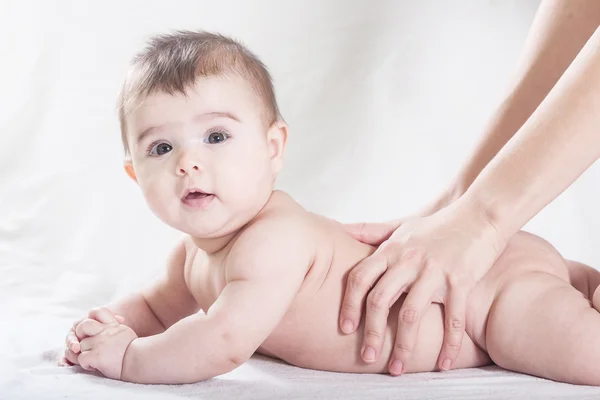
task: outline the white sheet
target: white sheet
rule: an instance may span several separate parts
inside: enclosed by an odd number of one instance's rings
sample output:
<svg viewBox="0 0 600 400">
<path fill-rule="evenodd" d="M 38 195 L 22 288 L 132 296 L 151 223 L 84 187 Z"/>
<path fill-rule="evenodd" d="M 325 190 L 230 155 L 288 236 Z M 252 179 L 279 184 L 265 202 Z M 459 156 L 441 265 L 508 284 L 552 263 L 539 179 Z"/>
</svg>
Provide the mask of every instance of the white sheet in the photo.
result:
<svg viewBox="0 0 600 400">
<path fill-rule="evenodd" d="M 210 29 L 239 37 L 267 63 L 274 77 L 281 108 L 291 128 L 286 165 L 278 184 L 309 209 L 343 221 L 392 219 L 410 213 L 432 198 L 458 168 L 506 88 L 538 1 L 317 1 L 175 1 L 143 0 L 90 2 L 3 0 L 0 4 L 0 232 L 0 399 L 65 398 L 280 398 L 284 395 L 312 398 L 505 398 L 509 397 L 570 398 L 600 397 L 598 389 L 569 386 L 491 369 L 407 376 L 397 380 L 384 376 L 334 374 L 302 370 L 259 358 L 226 376 L 195 385 L 168 388 L 117 383 L 53 366 L 70 322 L 88 310 L 136 288 L 156 276 L 178 234 L 163 226 L 147 209 L 137 189 L 121 170 L 122 153 L 114 105 L 130 57 L 149 35 L 174 29 Z M 596 227 L 600 225 L 598 179 L 600 171 L 595 165 L 570 189 L 526 227 L 548 239 L 568 257 L 600 266 Z"/>
</svg>

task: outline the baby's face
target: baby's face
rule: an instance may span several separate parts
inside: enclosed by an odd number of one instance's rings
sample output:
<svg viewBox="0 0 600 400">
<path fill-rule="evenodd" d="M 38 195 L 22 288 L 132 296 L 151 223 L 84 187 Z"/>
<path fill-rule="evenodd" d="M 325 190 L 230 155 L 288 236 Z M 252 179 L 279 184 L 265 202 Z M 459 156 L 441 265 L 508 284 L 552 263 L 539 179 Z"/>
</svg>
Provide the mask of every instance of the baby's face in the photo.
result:
<svg viewBox="0 0 600 400">
<path fill-rule="evenodd" d="M 268 127 L 261 116 L 262 105 L 248 82 L 235 76 L 202 78 L 184 95 L 179 93 L 172 95 L 161 92 L 148 96 L 130 118 L 128 126 L 131 161 L 137 181 L 150 208 L 160 219 L 174 228 L 198 238 L 218 237 L 235 231 L 252 219 L 266 203 L 272 191 L 275 177 L 279 169 L 285 140 L 285 128 L 280 125 Z"/>
</svg>

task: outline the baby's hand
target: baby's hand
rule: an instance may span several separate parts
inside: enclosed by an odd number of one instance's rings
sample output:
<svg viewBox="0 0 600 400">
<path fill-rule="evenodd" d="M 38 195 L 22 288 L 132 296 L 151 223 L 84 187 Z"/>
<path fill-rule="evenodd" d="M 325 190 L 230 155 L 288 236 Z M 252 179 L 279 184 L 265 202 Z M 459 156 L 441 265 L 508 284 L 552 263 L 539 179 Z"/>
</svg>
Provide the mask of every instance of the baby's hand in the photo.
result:
<svg viewBox="0 0 600 400">
<path fill-rule="evenodd" d="M 79 365 L 78 356 L 80 352 L 80 341 L 89 336 L 99 333 L 98 329 L 98 325 L 95 325 L 94 322 L 103 323 L 109 323 L 115 320 L 120 323 L 124 323 L 124 318 L 118 315 L 115 315 L 105 307 L 94 309 L 88 313 L 88 318 L 82 318 L 76 321 L 68 333 L 65 340 L 66 347 L 63 358 L 59 362 L 59 366 Z"/>
<path fill-rule="evenodd" d="M 120 380 L 121 376 L 124 356 L 127 349 L 132 341 L 138 338 L 137 334 L 133 330 L 127 326 L 114 321 L 107 324 L 102 324 L 93 320 L 93 326 L 90 322 L 90 332 L 99 332 L 80 341 L 80 353 L 78 357 L 78 361 L 82 368 L 89 370 L 97 370 L 108 378 Z"/>
</svg>

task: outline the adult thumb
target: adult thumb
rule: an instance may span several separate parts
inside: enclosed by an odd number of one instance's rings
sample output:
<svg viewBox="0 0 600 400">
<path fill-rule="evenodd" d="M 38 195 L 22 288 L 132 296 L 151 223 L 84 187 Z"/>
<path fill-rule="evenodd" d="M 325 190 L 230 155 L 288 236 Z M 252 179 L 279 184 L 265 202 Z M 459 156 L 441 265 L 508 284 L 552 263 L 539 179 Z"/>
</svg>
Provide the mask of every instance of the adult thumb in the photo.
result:
<svg viewBox="0 0 600 400">
<path fill-rule="evenodd" d="M 379 245 L 390 237 L 393 232 L 402 224 L 402 220 L 393 220 L 393 221 L 378 223 L 366 223 L 364 222 L 360 223 L 344 224 L 346 231 L 355 239 L 363 243 L 374 245 Z"/>
</svg>

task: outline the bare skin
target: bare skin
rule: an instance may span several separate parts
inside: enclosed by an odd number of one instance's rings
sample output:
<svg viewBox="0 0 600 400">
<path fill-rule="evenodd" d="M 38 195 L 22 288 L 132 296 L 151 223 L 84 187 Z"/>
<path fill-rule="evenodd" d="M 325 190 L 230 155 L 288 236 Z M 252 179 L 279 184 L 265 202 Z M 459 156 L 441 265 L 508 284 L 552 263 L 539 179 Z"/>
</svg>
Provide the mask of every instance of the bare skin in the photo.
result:
<svg viewBox="0 0 600 400">
<path fill-rule="evenodd" d="M 579 263 L 565 261 L 552 246 L 537 236 L 522 232 L 512 238 L 503 254 L 482 280 L 476 286 L 469 300 L 466 330 L 456 368 L 466 368 L 487 365 L 493 362 L 507 369 L 570 383 L 600 385 L 600 367 L 588 360 L 596 359 L 590 354 L 600 354 L 600 346 L 594 338 L 600 330 L 600 314 L 593 308 L 589 299 L 600 282 L 600 273 Z M 366 363 L 361 358 L 362 329 L 346 336 L 339 330 L 334 317 L 339 313 L 346 279 L 351 267 L 372 253 L 374 248 L 352 239 L 338 223 L 306 211 L 284 193 L 275 192 L 262 214 L 258 216 L 254 223 L 270 216 L 273 212 L 299 215 L 311 227 L 310 238 L 316 245 L 312 263 L 284 315 L 256 350 L 257 353 L 281 359 L 293 365 L 313 369 L 359 373 L 389 373 L 388 361 L 392 354 L 398 312 L 403 302 L 404 295 L 393 304 L 386 328 L 386 336 L 381 357 L 376 362 Z M 180 291 L 161 294 L 171 297 L 162 299 L 170 308 L 157 308 L 158 315 L 183 315 L 192 309 L 210 310 L 228 283 L 225 262 L 235 244 L 235 238 L 218 255 L 211 257 L 196 247 L 191 239 L 185 239 L 185 255 L 174 268 L 189 291 L 186 295 Z M 442 305 L 434 304 L 423 314 L 419 337 L 407 372 L 438 371 L 436 361 L 442 344 L 444 316 Z M 112 312 L 122 314 L 125 321 L 134 317 L 136 310 L 124 304 L 110 306 Z M 190 303 L 176 301 L 189 294 L 194 299 L 195 307 L 189 308 Z M 558 357 L 550 360 L 551 349 Z M 186 369 L 183 363 L 173 368 Z M 149 297 L 149 304 L 155 303 L 155 298 Z M 189 335 L 196 336 L 197 332 L 190 330 Z M 299 265 L 290 260 L 289 265 Z"/>
</svg>

